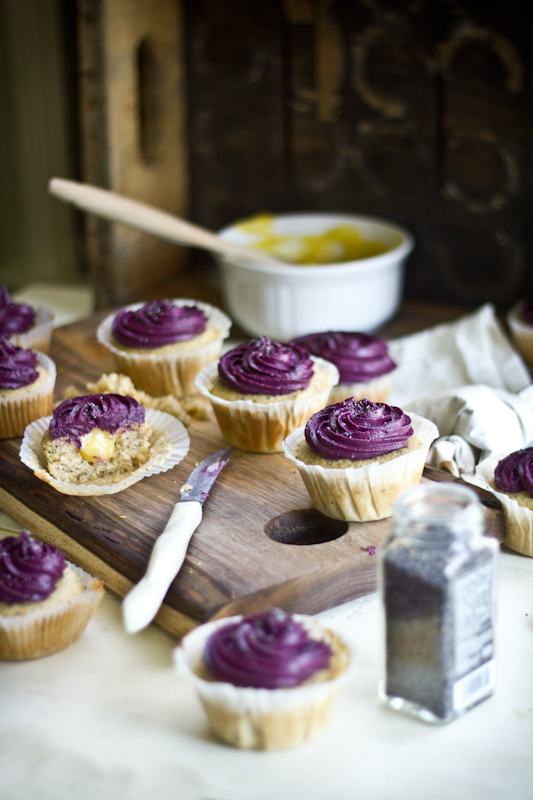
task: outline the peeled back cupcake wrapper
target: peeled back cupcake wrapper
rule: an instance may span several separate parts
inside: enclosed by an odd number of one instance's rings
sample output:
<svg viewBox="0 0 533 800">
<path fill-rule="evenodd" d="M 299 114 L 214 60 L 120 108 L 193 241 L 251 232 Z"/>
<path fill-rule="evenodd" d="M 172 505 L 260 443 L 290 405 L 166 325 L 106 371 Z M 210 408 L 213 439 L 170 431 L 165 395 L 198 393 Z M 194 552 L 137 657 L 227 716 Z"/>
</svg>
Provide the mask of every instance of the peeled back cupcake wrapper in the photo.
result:
<svg viewBox="0 0 533 800">
<path fill-rule="evenodd" d="M 232 323 L 229 317 L 216 307 L 196 300 L 172 300 L 177 305 L 195 305 L 206 313 L 208 323 L 216 328 L 220 333 L 218 338 L 198 348 L 164 355 L 124 351 L 112 343 L 112 326 L 115 314 L 110 315 L 102 322 L 97 331 L 97 340 L 112 352 L 119 371 L 129 376 L 136 387 L 153 396 L 161 396 L 171 394 L 182 396 L 196 393 L 195 380 L 196 376 L 205 366 L 219 358 L 223 341 L 227 336 Z M 129 310 L 139 310 L 145 303 L 138 303 L 125 307 Z"/>
<path fill-rule="evenodd" d="M 37 352 L 37 364 L 48 372 L 48 378 L 38 387 L 27 391 L 23 391 L 19 394 L 0 395 L 0 438 L 10 438 L 22 436 L 26 427 L 34 421 L 48 414 L 52 411 L 54 389 L 56 380 L 56 365 L 45 353 Z"/>
<path fill-rule="evenodd" d="M 502 503 L 506 524 L 506 532 L 503 544 L 513 550 L 526 556 L 533 557 L 533 510 L 521 505 L 509 495 L 494 488 L 493 482 L 495 469 L 502 456 L 492 454 L 477 465 L 474 477 L 465 476 L 466 480 L 491 492 Z"/>
<path fill-rule="evenodd" d="M 95 612 L 104 594 L 102 582 L 92 576 L 84 570 L 67 561 L 67 566 L 74 571 L 80 579 L 85 591 L 60 603 L 56 606 L 49 606 L 44 609 L 36 609 L 27 614 L 10 617 L 0 616 L 0 660 L 19 660 L 43 657 L 61 651 L 75 642 L 84 631 Z"/>
<path fill-rule="evenodd" d="M 111 485 L 81 484 L 69 483 L 55 479 L 48 471 L 42 447 L 42 437 L 49 427 L 51 417 L 42 418 L 33 423 L 26 429 L 20 452 L 21 461 L 32 470 L 37 477 L 46 482 L 63 494 L 82 496 L 108 495 L 122 491 L 142 479 L 168 470 L 183 460 L 188 452 L 190 444 L 189 436 L 183 424 L 170 414 L 152 409 L 146 409 L 146 421 L 152 430 L 150 441 L 150 457 L 148 461 L 121 481 Z"/>
<path fill-rule="evenodd" d="M 224 740 L 240 748 L 270 750 L 297 746 L 316 735 L 327 722 L 341 686 L 352 671 L 352 660 L 349 647 L 340 635 L 334 630 L 335 636 L 346 651 L 346 667 L 332 678 L 291 688 L 277 689 L 262 689 L 238 687 L 231 684 L 202 678 L 196 673 L 201 663 L 207 640 L 217 628 L 242 619 L 242 615 L 218 620 L 201 626 L 187 634 L 174 652 L 174 660 L 177 667 L 194 685 L 204 706 L 213 730 Z M 325 627 L 319 621 L 304 615 L 295 614 L 293 618 L 303 623 L 309 630 L 323 631 Z"/>
<path fill-rule="evenodd" d="M 420 482 L 430 445 L 438 435 L 438 428 L 430 421 L 410 413 L 414 436 L 422 441 L 421 447 L 387 461 L 369 463 L 358 467 L 328 468 L 318 464 L 308 465 L 297 459 L 295 455 L 296 448 L 304 438 L 305 425 L 294 431 L 283 443 L 285 455 L 295 462 L 315 508 L 325 515 L 335 519 L 358 522 L 382 519 L 392 515 L 394 502 L 403 490 Z"/>
<path fill-rule="evenodd" d="M 329 386 L 318 393 L 305 395 L 293 399 L 262 404 L 245 399 L 234 401 L 229 401 L 211 394 L 211 388 L 218 373 L 218 362 L 211 363 L 197 376 L 196 383 L 197 389 L 204 395 L 209 398 L 223 434 L 230 444 L 242 450 L 264 453 L 282 452 L 284 438 L 292 431 L 304 423 L 316 412 L 328 404 L 331 390 L 338 380 L 338 370 L 331 362 L 312 356 L 313 363 L 330 379 Z"/>
</svg>

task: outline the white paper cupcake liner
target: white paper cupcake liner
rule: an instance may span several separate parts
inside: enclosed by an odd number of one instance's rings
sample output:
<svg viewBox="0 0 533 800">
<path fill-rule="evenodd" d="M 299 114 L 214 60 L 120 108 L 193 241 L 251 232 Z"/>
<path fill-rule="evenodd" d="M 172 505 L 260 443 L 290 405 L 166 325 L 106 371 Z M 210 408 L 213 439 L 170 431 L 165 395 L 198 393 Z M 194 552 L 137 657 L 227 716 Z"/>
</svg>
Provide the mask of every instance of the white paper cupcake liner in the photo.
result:
<svg viewBox="0 0 533 800">
<path fill-rule="evenodd" d="M 340 383 L 335 386 L 331 392 L 330 403 L 332 404 L 340 402 L 350 397 L 360 400 L 366 397 L 374 402 L 386 402 L 392 382 L 395 369 L 368 382 L 346 383 Z"/>
<path fill-rule="evenodd" d="M 43 307 L 35 307 L 36 315 L 36 320 L 34 325 L 31 329 L 24 333 L 13 334 L 11 339 L 19 346 L 25 349 L 37 350 L 45 353 L 49 353 L 55 315 L 51 310 Z"/>
<path fill-rule="evenodd" d="M 284 441 L 283 448 L 286 456 L 296 464 L 313 504 L 317 510 L 331 518 L 356 522 L 377 520 L 392 516 L 394 502 L 404 489 L 419 484 L 430 445 L 438 435 L 438 430 L 434 423 L 410 412 L 414 436 L 422 441 L 422 446 L 390 460 L 341 469 L 329 468 L 317 464 L 308 465 L 297 459 L 295 453 L 298 446 L 304 439 L 305 425 L 296 430 Z"/>
<path fill-rule="evenodd" d="M 36 609 L 26 614 L 9 617 L 0 616 L 0 660 L 19 660 L 43 657 L 61 651 L 76 641 L 84 631 L 97 608 L 104 594 L 103 583 L 82 569 L 67 561 L 67 566 L 71 568 L 80 579 L 85 591 L 81 594 L 44 609 Z"/>
<path fill-rule="evenodd" d="M 152 475 L 167 471 L 182 461 L 188 452 L 190 444 L 189 436 L 183 424 L 170 414 L 152 409 L 146 409 L 146 421 L 152 430 L 150 445 L 151 454 L 148 461 L 121 481 L 111 485 L 81 484 L 73 484 L 55 479 L 48 471 L 42 447 L 42 439 L 50 424 L 51 416 L 40 419 L 28 426 L 25 432 L 20 452 L 21 461 L 32 470 L 37 477 L 46 482 L 63 494 L 82 496 L 107 495 L 122 491 L 142 479 Z M 172 447 L 168 453 L 167 443 Z"/>
<path fill-rule="evenodd" d="M 197 376 L 196 383 L 197 390 L 210 399 L 222 433 L 230 444 L 242 450 L 263 453 L 282 452 L 284 438 L 296 428 L 303 424 L 315 413 L 329 403 L 331 390 L 338 380 L 338 369 L 331 362 L 312 356 L 314 363 L 329 379 L 329 386 L 316 394 L 303 395 L 294 399 L 263 404 L 244 399 L 235 401 L 229 401 L 211 394 L 211 390 L 214 380 L 218 374 L 218 362 L 211 363 Z"/>
<path fill-rule="evenodd" d="M 243 618 L 238 616 L 217 620 L 200 626 L 186 635 L 174 652 L 174 664 L 195 686 L 214 732 L 225 741 L 240 748 L 266 750 L 293 747 L 301 744 L 316 735 L 327 723 L 340 689 L 353 670 L 353 657 L 350 647 L 341 635 L 331 628 L 308 616 L 295 614 L 294 618 L 302 623 L 307 629 L 319 633 L 327 629 L 340 644 L 346 655 L 346 665 L 342 671 L 328 679 L 296 687 L 275 690 L 237 687 L 232 684 L 203 679 L 198 673 L 207 640 L 216 629 Z"/>
<path fill-rule="evenodd" d="M 56 379 L 56 365 L 45 353 L 37 352 L 37 364 L 48 372 L 48 376 L 44 382 L 37 387 L 16 395 L 0 395 L 0 438 L 10 438 L 22 436 L 26 427 L 34 421 L 50 413 L 53 406 L 53 396 Z"/>
<path fill-rule="evenodd" d="M 464 476 L 465 480 L 491 492 L 501 502 L 504 512 L 506 527 L 505 538 L 503 544 L 507 547 L 526 556 L 533 557 L 533 510 L 520 505 L 516 500 L 504 492 L 498 491 L 492 483 L 496 467 L 499 462 L 504 456 L 492 454 L 478 464 L 473 477 Z"/>
<path fill-rule="evenodd" d="M 521 316 L 525 301 L 523 299 L 512 306 L 507 315 L 507 321 L 514 341 L 520 353 L 531 367 L 533 364 L 533 325 L 526 323 Z"/>
<path fill-rule="evenodd" d="M 131 378 L 136 388 L 141 389 L 154 396 L 173 394 L 178 396 L 196 394 L 195 379 L 197 374 L 208 364 L 219 358 L 223 341 L 228 335 L 232 322 L 230 318 L 218 308 L 202 302 L 189 299 L 172 299 L 176 306 L 194 305 L 204 311 L 210 324 L 221 332 L 218 338 L 199 348 L 163 355 L 125 352 L 112 343 L 112 324 L 116 314 L 110 315 L 102 322 L 97 331 L 97 340 L 112 352 L 119 371 Z M 137 303 L 126 307 L 129 310 L 138 310 L 146 303 Z"/>
</svg>

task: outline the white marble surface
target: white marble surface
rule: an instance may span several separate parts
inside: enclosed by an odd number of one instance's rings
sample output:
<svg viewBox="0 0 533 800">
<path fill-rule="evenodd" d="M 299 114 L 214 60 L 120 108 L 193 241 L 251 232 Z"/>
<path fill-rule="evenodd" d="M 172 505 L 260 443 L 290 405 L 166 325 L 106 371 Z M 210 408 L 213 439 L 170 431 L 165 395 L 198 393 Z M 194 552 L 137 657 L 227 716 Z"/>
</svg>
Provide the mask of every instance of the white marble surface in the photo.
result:
<svg viewBox="0 0 533 800">
<path fill-rule="evenodd" d="M 353 676 L 344 689 L 331 722 L 319 738 L 295 750 L 270 753 L 238 751 L 218 742 L 210 734 L 202 708 L 189 683 L 172 668 L 173 638 L 155 625 L 132 637 L 123 631 L 118 597 L 108 593 L 82 638 L 66 651 L 38 661 L 0 664 L 0 795 L 3 800 L 94 800 L 144 800 L 148 798 L 190 800 L 393 800 L 400 797 L 415 800 L 530 800 L 533 792 L 533 560 L 506 551 L 500 557 L 497 638 L 498 685 L 494 696 L 447 726 L 432 727 L 382 707 L 377 698 L 380 645 L 377 593 L 319 615 L 334 622 L 354 642 L 356 666 Z M 10 526 L 4 514 L 0 525 Z"/>
</svg>

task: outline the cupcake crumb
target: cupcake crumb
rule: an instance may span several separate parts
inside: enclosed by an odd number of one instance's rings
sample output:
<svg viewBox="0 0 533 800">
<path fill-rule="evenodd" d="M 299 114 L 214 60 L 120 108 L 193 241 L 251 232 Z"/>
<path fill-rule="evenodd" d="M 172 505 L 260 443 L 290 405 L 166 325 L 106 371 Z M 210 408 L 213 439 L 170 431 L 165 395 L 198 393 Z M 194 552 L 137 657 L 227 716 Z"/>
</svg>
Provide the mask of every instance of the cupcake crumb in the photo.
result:
<svg viewBox="0 0 533 800">
<path fill-rule="evenodd" d="M 191 424 L 191 417 L 195 415 L 190 413 L 184 408 L 183 402 L 178 401 L 172 394 L 160 397 L 154 397 L 136 388 L 128 376 L 117 373 L 109 373 L 102 375 L 96 383 L 89 382 L 85 385 L 90 394 L 101 394 L 114 393 L 132 397 L 145 407 L 168 413 L 175 417 L 187 427 Z M 64 399 L 77 397 L 81 392 L 75 387 L 69 386 L 64 393 Z"/>
</svg>

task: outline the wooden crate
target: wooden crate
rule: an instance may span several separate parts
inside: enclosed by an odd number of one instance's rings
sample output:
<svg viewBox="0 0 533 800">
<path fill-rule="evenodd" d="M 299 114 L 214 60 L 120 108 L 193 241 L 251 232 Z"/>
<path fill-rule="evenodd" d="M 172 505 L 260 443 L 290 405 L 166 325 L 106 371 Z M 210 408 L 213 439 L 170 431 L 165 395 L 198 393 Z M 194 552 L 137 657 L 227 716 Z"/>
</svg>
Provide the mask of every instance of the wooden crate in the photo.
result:
<svg viewBox="0 0 533 800">
<path fill-rule="evenodd" d="M 530 65 L 531 29 L 524 25 L 529 3 L 495 4 L 433 2 L 393 3 L 381 0 L 234 0 L 230 4 L 209 0 L 78 0 L 84 125 L 85 179 L 186 215 L 213 230 L 257 211 L 330 210 L 363 213 L 395 219 L 413 231 L 418 244 L 407 268 L 406 296 L 471 305 L 493 300 L 501 309 L 533 289 L 533 273 L 529 269 L 533 245 L 529 222 L 532 207 L 531 140 L 533 128 Z M 180 251 L 142 236 L 91 222 L 90 248 L 100 305 L 140 296 L 176 273 Z M 158 124 L 165 133 L 156 147 Z"/>
</svg>

